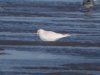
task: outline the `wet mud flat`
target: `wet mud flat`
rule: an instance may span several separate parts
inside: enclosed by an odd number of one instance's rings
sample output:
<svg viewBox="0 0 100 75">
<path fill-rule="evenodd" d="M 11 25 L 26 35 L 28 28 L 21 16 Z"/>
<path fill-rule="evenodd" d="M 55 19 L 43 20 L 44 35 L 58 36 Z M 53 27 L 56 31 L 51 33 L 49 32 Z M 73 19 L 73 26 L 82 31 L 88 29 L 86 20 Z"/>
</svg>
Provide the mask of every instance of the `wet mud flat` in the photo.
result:
<svg viewBox="0 0 100 75">
<path fill-rule="evenodd" d="M 26 45 L 37 46 L 74 46 L 79 47 L 77 46 L 82 47 L 80 46 L 85 47 L 100 47 L 100 43 L 95 43 L 87 42 L 83 43 L 77 42 L 48 42 L 34 41 L 26 41 L 12 40 L 0 40 L 0 45 L 13 45 L 11 46 L 15 45 L 16 46 L 17 45 L 22 46 L 20 45 L 24 46 L 22 45 L 26 46 L 24 45 L 28 46 Z"/>
<path fill-rule="evenodd" d="M 93 12 L 92 12 L 90 16 L 87 16 L 83 14 L 85 13 L 81 11 L 81 3 L 79 2 L 75 2 L 55 1 L 25 1 L 20 0 L 22 1 L 15 0 L 17 1 L 11 0 L 10 1 L 4 0 L 6 1 L 1 0 L 0 3 L 0 75 L 100 75 L 100 10 L 100 6 L 96 5 Z M 67 38 L 63 38 L 54 42 L 42 42 L 36 34 L 37 30 L 41 28 L 61 33 L 69 33 L 73 36 Z"/>
</svg>

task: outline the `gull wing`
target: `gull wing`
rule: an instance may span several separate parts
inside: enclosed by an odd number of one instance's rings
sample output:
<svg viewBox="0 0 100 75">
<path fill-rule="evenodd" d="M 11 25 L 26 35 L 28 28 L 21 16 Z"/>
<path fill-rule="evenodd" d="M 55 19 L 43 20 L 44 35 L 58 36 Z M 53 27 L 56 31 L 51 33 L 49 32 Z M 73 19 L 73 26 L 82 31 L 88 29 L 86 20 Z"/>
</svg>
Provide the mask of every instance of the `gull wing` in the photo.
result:
<svg viewBox="0 0 100 75">
<path fill-rule="evenodd" d="M 63 36 L 63 34 L 58 33 L 51 31 L 46 31 L 46 34 L 53 37 L 57 38 L 58 37 L 59 38 Z"/>
</svg>

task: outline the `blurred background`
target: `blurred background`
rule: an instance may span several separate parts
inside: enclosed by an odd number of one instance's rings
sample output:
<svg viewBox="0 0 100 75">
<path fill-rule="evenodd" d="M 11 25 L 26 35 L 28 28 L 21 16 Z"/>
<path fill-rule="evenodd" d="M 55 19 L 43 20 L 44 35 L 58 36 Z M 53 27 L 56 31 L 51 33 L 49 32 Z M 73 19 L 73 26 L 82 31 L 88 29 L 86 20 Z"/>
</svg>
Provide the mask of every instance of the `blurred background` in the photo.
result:
<svg viewBox="0 0 100 75">
<path fill-rule="evenodd" d="M 0 75 L 100 75 L 100 16 L 100 9 L 99 0 L 95 1 L 95 5 L 92 12 L 88 15 L 87 16 L 85 12 L 82 5 L 83 0 L 0 0 Z M 41 41 L 37 35 L 36 34 L 37 30 L 40 29 L 40 28 L 61 33 L 68 33 L 72 35 L 72 36 L 67 38 L 63 38 L 54 42 L 47 42 Z"/>
</svg>

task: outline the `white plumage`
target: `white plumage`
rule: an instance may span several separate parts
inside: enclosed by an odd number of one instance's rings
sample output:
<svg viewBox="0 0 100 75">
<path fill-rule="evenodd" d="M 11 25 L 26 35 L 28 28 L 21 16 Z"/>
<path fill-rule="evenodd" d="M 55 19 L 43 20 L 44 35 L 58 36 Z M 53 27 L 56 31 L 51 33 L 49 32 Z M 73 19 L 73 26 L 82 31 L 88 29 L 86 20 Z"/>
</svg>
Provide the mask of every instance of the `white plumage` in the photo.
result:
<svg viewBox="0 0 100 75">
<path fill-rule="evenodd" d="M 69 34 L 64 34 L 58 33 L 51 31 L 47 31 L 43 29 L 39 29 L 37 32 L 37 33 L 42 41 L 55 41 L 62 38 L 67 37 L 72 35 Z"/>
</svg>

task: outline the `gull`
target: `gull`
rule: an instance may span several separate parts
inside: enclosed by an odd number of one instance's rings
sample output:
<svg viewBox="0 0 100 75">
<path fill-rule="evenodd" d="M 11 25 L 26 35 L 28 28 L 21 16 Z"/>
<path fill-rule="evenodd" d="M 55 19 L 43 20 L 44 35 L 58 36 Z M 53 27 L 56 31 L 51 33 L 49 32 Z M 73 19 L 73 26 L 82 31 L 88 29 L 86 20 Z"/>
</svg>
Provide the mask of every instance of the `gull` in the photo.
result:
<svg viewBox="0 0 100 75">
<path fill-rule="evenodd" d="M 94 6 L 94 1 L 97 1 L 95 0 L 84 0 L 83 3 L 84 8 L 88 10 L 89 12 Z"/>
<path fill-rule="evenodd" d="M 44 41 L 56 41 L 62 38 L 72 36 L 69 34 L 65 34 L 57 33 L 52 31 L 48 31 L 43 29 L 39 29 L 38 31 L 37 29 L 37 33 L 41 40 Z"/>
</svg>

